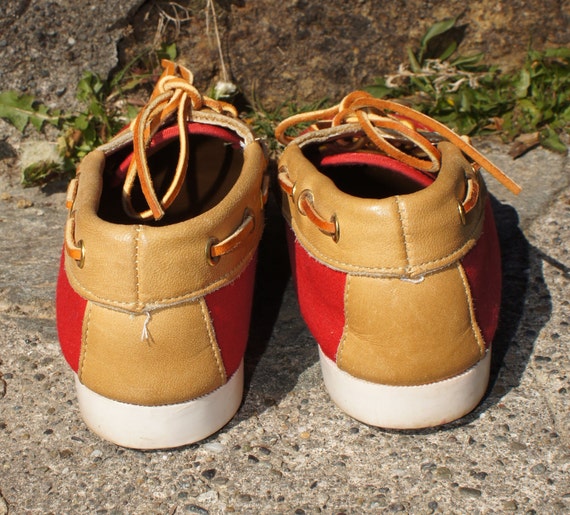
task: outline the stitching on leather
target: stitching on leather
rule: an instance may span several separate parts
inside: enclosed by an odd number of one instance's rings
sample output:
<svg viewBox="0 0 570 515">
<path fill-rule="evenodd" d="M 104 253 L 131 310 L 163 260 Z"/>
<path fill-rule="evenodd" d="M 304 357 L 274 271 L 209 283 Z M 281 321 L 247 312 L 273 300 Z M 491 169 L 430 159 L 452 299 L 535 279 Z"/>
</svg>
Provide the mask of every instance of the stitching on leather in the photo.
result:
<svg viewBox="0 0 570 515">
<path fill-rule="evenodd" d="M 84 336 L 82 333 L 82 338 L 80 354 L 80 363 L 78 369 L 78 376 L 81 381 L 83 375 L 83 371 L 85 364 L 86 354 L 87 356 L 88 339 L 91 317 L 92 310 L 92 306 L 90 302 L 88 302 L 85 310 L 84 317 L 84 323 L 85 327 Z"/>
<path fill-rule="evenodd" d="M 346 341 L 348 328 L 349 325 L 347 312 L 348 298 L 350 286 L 351 278 L 350 274 L 347 274 L 346 278 L 346 282 L 344 294 L 343 298 L 345 319 L 342 336 L 337 349 L 336 356 L 336 363 L 337 367 L 341 368 L 342 355 Z"/>
<path fill-rule="evenodd" d="M 334 259 L 319 250 L 304 237 L 302 242 L 299 236 L 303 234 L 295 220 L 292 218 L 292 223 L 296 228 L 294 230 L 298 240 L 305 249 L 321 259 L 326 264 L 334 263 L 340 271 L 346 271 L 347 267 L 353 273 L 360 273 L 365 276 L 367 271 L 371 274 L 389 274 L 395 277 L 399 277 L 398 271 L 401 273 L 406 271 L 406 267 L 370 267 L 362 265 L 355 266 L 353 263 L 346 262 Z M 471 233 L 465 236 L 467 242 L 459 248 L 440 258 L 419 264 L 412 267 L 417 273 L 434 272 L 438 271 L 437 265 L 434 269 L 424 269 L 452 258 L 457 260 L 464 256 L 477 242 L 477 240 L 472 241 L 473 236 L 477 233 L 482 224 L 484 217 L 484 209 L 482 209 L 480 219 L 474 224 L 474 228 Z M 452 262 L 443 266 L 451 266 Z"/>
<path fill-rule="evenodd" d="M 242 269 L 242 271 L 252 258 L 256 251 L 257 245 L 255 245 L 249 253 L 234 267 L 216 281 L 199 290 L 188 293 L 178 296 L 168 298 L 154 299 L 150 300 L 143 304 L 136 303 L 137 310 L 134 311 L 138 313 L 141 307 L 148 307 L 152 310 L 169 307 L 186 302 L 191 302 L 224 286 L 227 278 L 233 275 L 237 270 Z M 108 306 L 119 307 L 124 306 L 125 311 L 133 313 L 133 309 L 127 309 L 128 306 L 133 306 L 133 302 L 125 302 L 101 297 L 89 289 L 82 286 L 75 276 L 68 275 L 69 279 L 71 285 L 77 293 L 84 297 L 88 295 L 93 298 L 88 300 Z"/>
<path fill-rule="evenodd" d="M 470 319 L 470 323 L 473 335 L 474 336 L 480 351 L 482 357 L 486 351 L 485 343 L 479 327 L 476 321 L 475 310 L 473 299 L 467 277 L 463 267 L 461 263 L 457 263 L 457 268 L 462 281 L 469 309 Z"/>
<path fill-rule="evenodd" d="M 136 232 L 135 245 L 135 276 L 136 280 L 135 282 L 136 286 L 135 297 L 135 305 L 140 307 L 140 285 L 139 262 L 139 245 L 140 237 L 142 230 L 142 225 L 138 225 L 134 227 Z"/>
<path fill-rule="evenodd" d="M 215 333 L 205 299 L 203 297 L 200 301 L 200 306 L 203 318 L 207 331 L 210 342 L 210 347 L 219 371 L 221 379 L 224 384 L 227 382 L 227 376 L 224 365 L 220 360 L 219 349 L 216 338 Z"/>
<path fill-rule="evenodd" d="M 397 208 L 401 226 L 402 231 L 401 232 L 403 241 L 406 263 L 404 270 L 409 271 L 410 269 L 410 265 L 409 246 L 407 237 L 408 229 L 408 220 L 404 205 L 401 203 L 399 195 L 394 197 Z"/>
</svg>

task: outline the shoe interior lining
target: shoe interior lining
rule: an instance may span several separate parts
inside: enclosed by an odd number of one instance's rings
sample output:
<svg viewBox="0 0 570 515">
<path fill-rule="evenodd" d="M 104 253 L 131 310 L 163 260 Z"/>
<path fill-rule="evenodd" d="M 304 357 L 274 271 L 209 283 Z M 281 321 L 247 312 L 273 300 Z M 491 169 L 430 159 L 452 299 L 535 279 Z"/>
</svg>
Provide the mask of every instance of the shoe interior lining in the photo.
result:
<svg viewBox="0 0 570 515">
<path fill-rule="evenodd" d="M 221 131 L 217 130 L 214 136 L 200 133 L 189 134 L 189 160 L 186 178 L 180 192 L 161 220 L 157 222 L 152 220 L 145 222 L 151 225 L 166 225 L 190 219 L 203 214 L 218 204 L 229 192 L 239 177 L 243 164 L 243 153 L 233 134 L 228 132 L 228 137 L 223 139 L 219 137 Z M 131 148 L 108 159 L 105 172 L 105 183 L 98 213 L 100 217 L 113 223 L 131 224 L 133 220 L 123 211 L 121 197 L 122 181 L 117 181 L 117 176 L 122 177 L 129 162 Z M 148 163 L 157 197 L 161 198 L 169 187 L 176 168 L 180 149 L 177 131 L 170 131 L 167 138 L 161 138 L 158 144 L 152 145 L 149 151 Z M 131 195 L 133 207 L 140 213 L 148 208 L 137 179 Z"/>
<path fill-rule="evenodd" d="M 306 155 L 317 168 L 322 173 L 332 180 L 337 188 L 345 193 L 358 198 L 380 199 L 396 195 L 410 194 L 429 186 L 434 180 L 433 176 L 381 154 L 366 152 L 342 152 L 332 153 L 328 150 L 324 152 L 315 146 L 306 149 Z"/>
</svg>

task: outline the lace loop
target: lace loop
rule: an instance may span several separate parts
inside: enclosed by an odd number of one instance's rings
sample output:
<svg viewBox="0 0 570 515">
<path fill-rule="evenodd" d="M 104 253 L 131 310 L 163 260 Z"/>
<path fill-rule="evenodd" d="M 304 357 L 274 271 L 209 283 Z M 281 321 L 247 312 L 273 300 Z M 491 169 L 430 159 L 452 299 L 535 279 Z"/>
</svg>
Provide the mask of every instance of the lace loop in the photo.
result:
<svg viewBox="0 0 570 515">
<path fill-rule="evenodd" d="M 236 118 L 237 112 L 234 106 L 202 95 L 193 85 L 193 76 L 189 69 L 164 59 L 162 63 L 164 70 L 154 89 L 149 102 L 141 111 L 131 125 L 133 136 L 133 159 L 129 166 L 123 187 L 122 200 L 126 213 L 134 219 L 145 220 L 152 218 L 160 220 L 180 192 L 186 176 L 189 159 L 188 135 L 186 125 L 192 112 L 206 109 Z M 159 199 L 154 187 L 148 163 L 147 150 L 151 140 L 158 129 L 176 113 L 180 144 L 179 157 L 173 178 L 162 198 Z M 131 195 L 137 178 L 149 209 L 139 212 L 133 207 Z"/>
<path fill-rule="evenodd" d="M 214 237 L 209 238 L 206 247 L 206 258 L 208 263 L 213 266 L 217 264 L 222 256 L 227 254 L 235 250 L 246 240 L 248 236 L 254 232 L 255 226 L 255 220 L 254 213 L 248 208 L 246 208 L 241 224 L 227 237 L 221 241 Z"/>
<path fill-rule="evenodd" d="M 355 91 L 347 96 L 336 106 L 327 109 L 295 115 L 281 122 L 275 130 L 275 135 L 278 141 L 285 145 L 295 139 L 285 134 L 287 130 L 301 123 L 312 122 L 308 130 L 315 130 L 325 127 L 335 127 L 347 123 L 358 122 L 366 138 L 385 154 L 421 170 L 437 173 L 441 165 L 441 155 L 430 139 L 435 135 L 454 144 L 475 163 L 485 169 L 514 194 L 520 193 L 521 189 L 518 185 L 465 140 L 443 124 L 418 111 L 390 100 L 378 99 L 363 91 Z M 412 143 L 416 149 L 416 154 L 401 149 L 391 142 L 403 143 Z"/>
</svg>

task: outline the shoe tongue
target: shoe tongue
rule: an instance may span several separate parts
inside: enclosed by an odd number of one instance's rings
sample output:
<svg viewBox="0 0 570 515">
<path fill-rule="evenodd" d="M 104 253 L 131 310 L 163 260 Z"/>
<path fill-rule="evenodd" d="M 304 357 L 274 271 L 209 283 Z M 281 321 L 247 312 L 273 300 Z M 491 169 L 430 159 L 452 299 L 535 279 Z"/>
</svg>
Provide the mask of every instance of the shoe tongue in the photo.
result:
<svg viewBox="0 0 570 515">
<path fill-rule="evenodd" d="M 404 177 L 422 187 L 427 187 L 435 180 L 435 176 L 426 172 L 421 171 L 397 160 L 381 154 L 358 152 L 343 153 L 325 156 L 321 161 L 321 166 L 347 166 L 366 165 L 382 169 Z"/>
<path fill-rule="evenodd" d="M 237 148 L 238 148 L 242 142 L 241 138 L 231 131 L 219 126 L 192 122 L 187 125 L 189 137 L 196 136 L 208 136 L 220 139 Z M 163 148 L 171 142 L 178 140 L 179 136 L 179 132 L 177 124 L 166 128 L 160 131 L 152 138 L 148 151 L 148 155 L 151 155 Z M 127 174 L 133 155 L 129 154 L 120 164 L 115 173 L 113 182 L 113 186 L 118 186 L 123 183 Z"/>
</svg>

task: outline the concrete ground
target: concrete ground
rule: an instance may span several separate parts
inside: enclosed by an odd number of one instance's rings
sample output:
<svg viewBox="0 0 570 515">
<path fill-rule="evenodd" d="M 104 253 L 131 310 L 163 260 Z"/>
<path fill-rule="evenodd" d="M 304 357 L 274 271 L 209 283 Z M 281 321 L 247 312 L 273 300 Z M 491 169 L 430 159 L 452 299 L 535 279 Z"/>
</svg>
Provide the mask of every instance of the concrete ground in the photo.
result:
<svg viewBox="0 0 570 515">
<path fill-rule="evenodd" d="M 487 182 L 497 200 L 494 206 L 501 238 L 505 287 L 499 333 L 495 342 L 493 373 L 487 397 L 472 414 L 443 428 L 419 431 L 388 431 L 366 426 L 341 413 L 329 399 L 322 384 L 316 345 L 302 322 L 290 280 L 280 217 L 274 204 L 270 206 L 261 252 L 251 339 L 246 358 L 246 392 L 242 407 L 227 427 L 203 442 L 177 450 L 145 452 L 124 449 L 103 441 L 87 430 L 79 417 L 71 373 L 60 354 L 54 320 L 54 295 L 65 215 L 63 183 L 25 190 L 18 183 L 17 153 L 32 134 L 20 138 L 10 126 L 0 121 L 0 262 L 0 514 L 95 514 L 339 513 L 477 513 L 570 514 L 570 335 L 568 315 L 570 268 L 570 162 L 568 157 L 537 149 L 512 162 L 507 147 L 493 140 L 480 140 L 477 146 L 525 188 L 519 197 L 513 197 L 492 179 Z"/>
</svg>

